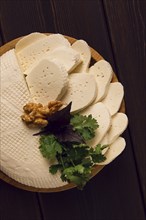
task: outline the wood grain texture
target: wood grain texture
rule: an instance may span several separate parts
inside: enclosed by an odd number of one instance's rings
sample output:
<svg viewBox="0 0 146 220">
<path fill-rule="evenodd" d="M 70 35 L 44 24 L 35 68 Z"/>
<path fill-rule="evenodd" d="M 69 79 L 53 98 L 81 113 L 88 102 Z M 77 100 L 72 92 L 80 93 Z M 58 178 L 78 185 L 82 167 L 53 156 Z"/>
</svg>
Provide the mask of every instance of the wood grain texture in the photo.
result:
<svg viewBox="0 0 146 220">
<path fill-rule="evenodd" d="M 0 219 L 3 220 L 42 220 L 41 214 L 37 198 L 37 194 L 36 193 L 32 193 L 22 190 L 16 188 L 0 180 L 0 196 L 1 200 L 0 211 Z"/>
<path fill-rule="evenodd" d="M 46 23 L 44 19 L 42 10 L 40 2 L 40 0 L 11 0 L 1 0 L 1 6 L 2 10 L 1 17 L 1 29 L 3 33 L 5 43 L 16 38 L 26 35 L 32 32 L 47 32 L 47 26 L 49 27 L 50 32 L 54 32 L 54 29 L 52 15 L 50 10 L 48 10 L 52 8 L 48 7 L 47 9 L 47 13 L 49 14 L 49 19 L 47 23 L 46 25 Z M 50 4 L 48 0 L 48 5 Z"/>
<path fill-rule="evenodd" d="M 115 60 L 118 68 L 118 72 L 120 80 L 124 83 L 125 87 L 125 91 L 126 107 L 129 120 L 129 125 L 130 135 L 133 146 L 133 153 L 137 169 L 137 172 L 141 187 L 143 197 L 146 206 L 146 145 L 145 124 L 146 126 L 146 99 L 145 101 L 146 93 L 146 12 L 146 1 L 141 0 L 129 1 L 127 0 L 123 2 L 122 0 L 116 1 L 111 1 L 105 0 L 104 3 L 107 18 Z"/>
</svg>

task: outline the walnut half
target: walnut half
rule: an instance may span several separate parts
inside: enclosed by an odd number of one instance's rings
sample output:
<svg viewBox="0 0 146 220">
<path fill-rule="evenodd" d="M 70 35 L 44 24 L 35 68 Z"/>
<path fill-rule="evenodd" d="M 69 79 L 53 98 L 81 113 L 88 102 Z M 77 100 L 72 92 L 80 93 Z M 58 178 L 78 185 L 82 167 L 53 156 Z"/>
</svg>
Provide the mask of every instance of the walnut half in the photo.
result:
<svg viewBox="0 0 146 220">
<path fill-rule="evenodd" d="M 28 103 L 23 107 L 24 113 L 21 117 L 23 121 L 27 124 L 30 124 L 41 127 L 45 127 L 48 123 L 47 118 L 48 116 L 53 114 L 60 109 L 60 107 L 64 104 L 60 101 L 50 101 L 47 106 L 44 106 L 40 103 Z"/>
</svg>

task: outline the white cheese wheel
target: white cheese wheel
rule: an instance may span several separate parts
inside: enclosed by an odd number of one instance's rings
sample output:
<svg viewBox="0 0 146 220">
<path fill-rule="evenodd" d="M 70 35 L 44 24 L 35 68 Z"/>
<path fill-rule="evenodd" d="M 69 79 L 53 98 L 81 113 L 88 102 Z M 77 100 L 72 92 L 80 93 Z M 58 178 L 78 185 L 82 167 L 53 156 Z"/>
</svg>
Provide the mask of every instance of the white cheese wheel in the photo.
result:
<svg viewBox="0 0 146 220">
<path fill-rule="evenodd" d="M 90 67 L 89 72 L 90 74 L 94 74 L 96 80 L 98 91 L 97 96 L 94 102 L 95 102 L 95 103 L 100 101 L 104 98 L 107 93 L 109 86 L 110 83 L 112 79 L 113 75 L 113 71 L 111 66 L 108 62 L 104 60 L 101 60 L 97 62 L 92 66 Z"/>
<path fill-rule="evenodd" d="M 15 48 L 16 53 L 17 53 L 23 49 L 36 41 L 44 38 L 45 36 L 46 38 L 46 35 L 42 33 L 37 32 L 33 32 L 35 33 L 32 33 L 28 35 L 27 35 L 22 38 L 16 43 Z"/>
<path fill-rule="evenodd" d="M 1 104 L 1 142 L 0 165 L 0 169 L 6 174 L 10 177 L 19 182 L 26 185 L 35 187 L 40 188 L 53 188 L 65 185 L 66 183 L 61 181 L 59 171 L 56 175 L 52 175 L 49 171 L 49 166 L 52 164 L 48 160 L 44 158 L 40 152 L 39 147 L 39 136 L 33 136 L 34 133 L 38 132 L 38 130 L 30 129 L 23 123 L 20 117 L 22 113 L 8 103 L 2 101 Z"/>
<path fill-rule="evenodd" d="M 116 157 L 120 155 L 125 148 L 126 144 L 125 139 L 121 137 L 118 137 L 109 147 L 108 151 L 105 153 L 106 159 L 104 162 L 98 163 L 96 164 L 102 165 L 106 165 L 113 161 Z"/>
<path fill-rule="evenodd" d="M 99 129 L 98 127 L 95 132 L 95 137 L 91 140 L 86 143 L 91 147 L 95 147 L 98 143 L 99 144 L 102 139 L 105 135 L 110 127 L 111 123 L 111 117 L 108 110 L 107 109 L 101 102 L 95 104 L 90 106 L 86 109 L 81 112 L 82 115 L 87 115 L 87 116 L 91 114 L 93 118 L 95 118 L 97 121 L 99 125 Z"/>
<path fill-rule="evenodd" d="M 46 36 L 42 39 L 38 40 L 24 48 L 20 51 L 17 54 L 16 52 L 17 56 L 20 66 L 23 72 L 25 72 L 32 64 L 43 56 L 49 51 L 55 50 L 54 49 L 62 46 L 69 47 L 70 47 L 70 44 L 67 39 L 64 38 L 63 35 L 59 34 L 54 34 L 52 35 Z"/>
<path fill-rule="evenodd" d="M 68 89 L 65 95 L 62 99 L 63 102 L 67 104 L 71 102 L 72 102 L 71 112 L 76 112 L 80 111 L 90 105 L 94 100 L 96 96 L 97 91 L 96 84 L 95 80 L 93 76 L 85 73 L 79 74 L 81 73 L 78 73 L 74 74 L 70 74 L 69 77 L 69 82 Z"/>
<path fill-rule="evenodd" d="M 81 62 L 81 58 L 80 54 L 73 49 L 69 47 L 60 47 L 53 50 L 53 51 L 46 54 L 45 57 L 47 57 L 52 60 L 56 60 L 65 67 L 66 71 L 69 73 Z"/>
<path fill-rule="evenodd" d="M 122 99 L 123 101 L 124 92 L 122 84 L 118 82 L 113 82 L 115 83 L 110 83 L 107 95 L 106 96 L 102 101 L 103 104 L 107 107 L 109 111 L 112 116 L 117 113 L 121 105 Z"/>
<path fill-rule="evenodd" d="M 85 73 L 83 72 L 88 72 L 88 70 L 91 58 L 91 51 L 89 45 L 83 40 L 78 40 L 72 44 L 72 48 L 78 52 L 79 52 L 82 58 L 82 63 L 76 67 L 76 68 L 73 72 L 77 73 L 81 72 Z"/>
<path fill-rule="evenodd" d="M 6 99 L 4 100 L 16 107 L 17 109 L 22 110 L 23 107 L 25 103 L 30 102 L 31 100 L 29 92 L 27 88 L 26 82 L 18 64 L 18 62 L 15 53 L 13 48 L 12 50 L 10 50 L 3 55 L 2 54 L 0 62 L 1 64 L 1 98 Z"/>
<path fill-rule="evenodd" d="M 108 132 L 107 134 L 108 138 L 108 140 L 109 144 L 113 143 L 124 131 L 127 127 L 128 123 L 128 120 L 127 116 L 123 113 L 118 113 L 114 115 L 111 119 L 111 127 Z"/>
<path fill-rule="evenodd" d="M 64 93 L 67 87 L 68 79 L 68 75 L 66 71 L 62 66 L 57 64 L 57 63 L 46 58 L 42 58 L 44 59 L 40 60 L 33 65 L 33 69 L 32 67 L 27 73 L 26 79 L 32 98 L 34 102 L 41 103 L 45 105 L 50 101 L 60 99 Z"/>
</svg>

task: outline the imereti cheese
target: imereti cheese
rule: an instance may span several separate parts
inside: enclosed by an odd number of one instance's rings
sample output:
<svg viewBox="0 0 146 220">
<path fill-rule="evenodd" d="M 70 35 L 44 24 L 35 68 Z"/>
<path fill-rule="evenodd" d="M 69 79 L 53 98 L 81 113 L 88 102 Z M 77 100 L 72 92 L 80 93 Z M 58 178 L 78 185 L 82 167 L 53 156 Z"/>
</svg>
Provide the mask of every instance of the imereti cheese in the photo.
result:
<svg viewBox="0 0 146 220">
<path fill-rule="evenodd" d="M 99 129 L 98 127 L 95 132 L 95 137 L 91 140 L 86 143 L 88 143 L 90 147 L 94 147 L 98 144 L 99 144 L 102 139 L 105 135 L 110 127 L 111 123 L 111 118 L 109 113 L 106 107 L 100 102 L 95 104 L 94 104 L 88 107 L 88 108 L 81 112 L 82 115 L 87 115 L 87 116 L 91 114 L 92 116 L 92 117 L 96 119 L 99 125 Z"/>
<path fill-rule="evenodd" d="M 56 48 L 64 46 L 66 47 L 70 47 L 70 44 L 67 39 L 64 38 L 63 35 L 59 34 L 52 34 L 54 35 L 45 36 L 45 38 L 38 40 L 24 48 L 20 51 L 19 50 L 18 54 L 16 50 L 16 54 L 21 68 L 24 73 L 33 63 L 44 56 L 45 54 L 46 53 L 55 49 Z"/>
<path fill-rule="evenodd" d="M 113 76 L 113 71 L 111 66 L 108 62 L 104 60 L 101 60 L 97 62 L 92 66 L 90 67 L 89 72 L 90 74 L 94 74 L 96 80 L 98 91 L 97 97 L 96 98 L 94 102 L 95 102 L 95 103 L 100 101 L 104 98 L 107 93 L 109 86 L 110 83 Z"/>
<path fill-rule="evenodd" d="M 116 157 L 120 155 L 125 148 L 126 144 L 125 139 L 121 137 L 118 137 L 109 147 L 108 151 L 105 153 L 106 159 L 104 162 L 98 163 L 100 165 L 106 165 L 113 161 Z"/>
<path fill-rule="evenodd" d="M 39 61 L 27 72 L 26 81 L 31 94 L 32 98 L 34 102 L 41 103 L 45 105 L 50 101 L 60 99 L 66 90 L 68 81 L 68 75 L 66 71 L 62 66 L 57 64 L 57 63 L 46 58 L 43 58 L 43 59 Z"/>
<path fill-rule="evenodd" d="M 124 92 L 122 84 L 118 82 L 113 82 L 115 83 L 110 83 L 107 95 L 106 96 L 102 101 L 102 102 L 108 109 L 111 115 L 112 116 L 117 113 L 121 105 L 122 99 L 123 101 Z"/>
<path fill-rule="evenodd" d="M 16 43 L 15 48 L 16 53 L 17 53 L 26 47 L 35 42 L 38 40 L 45 38 L 46 36 L 45 34 L 37 32 L 33 32 L 35 33 L 32 33 L 28 35 L 27 35 L 22 38 Z"/>
<path fill-rule="evenodd" d="M 69 47 L 60 47 L 53 50 L 53 51 L 46 54 L 45 57 L 47 57 L 52 60 L 56 60 L 62 64 L 65 68 L 68 73 L 69 73 L 81 62 L 81 58 L 80 54 L 73 49 Z"/>
<path fill-rule="evenodd" d="M 71 112 L 76 112 L 80 111 L 90 105 L 94 100 L 96 96 L 97 91 L 96 87 L 96 83 L 94 77 L 91 75 L 85 73 L 79 74 L 81 73 L 78 73 L 74 74 L 70 74 L 69 77 L 69 83 L 67 91 L 65 95 L 63 96 L 62 101 L 67 104 L 71 102 L 72 102 L 72 105 Z"/>
<path fill-rule="evenodd" d="M 83 40 L 77 40 L 76 42 L 72 44 L 72 48 L 78 52 L 79 52 L 82 58 L 82 63 L 75 68 L 73 72 L 77 73 L 81 72 L 85 73 L 83 72 L 88 72 L 88 70 L 91 58 L 91 52 L 90 48 L 87 43 Z"/>
<path fill-rule="evenodd" d="M 30 101 L 31 101 L 30 95 L 27 87 L 26 82 L 18 64 L 18 62 L 15 54 L 14 49 L 10 50 L 8 52 L 1 56 L 1 97 L 7 101 L 9 103 L 17 108 L 17 109 L 22 110 L 24 104 Z"/>
<path fill-rule="evenodd" d="M 103 145 L 107 145 L 107 147 L 102 150 L 102 154 L 105 154 L 107 151 L 109 147 L 109 145 L 108 138 L 107 133 L 100 142 L 99 145 L 100 143 L 103 147 Z"/>
<path fill-rule="evenodd" d="M 111 127 L 108 132 L 107 134 L 108 138 L 109 145 L 110 144 L 111 144 L 123 133 L 126 128 L 128 124 L 128 120 L 127 116 L 123 113 L 118 113 L 114 115 L 111 119 Z"/>
<path fill-rule="evenodd" d="M 34 132 L 35 133 L 39 131 L 35 129 L 30 129 L 22 122 L 20 118 L 21 112 L 8 103 L 2 100 L 1 105 L 1 142 L 0 165 L 0 169 L 7 175 L 20 183 L 39 188 L 54 188 L 67 184 L 60 179 L 60 173 L 58 172 L 55 176 L 49 173 L 49 166 L 52 164 L 41 155 L 39 148 L 39 136 L 33 136 Z"/>
</svg>

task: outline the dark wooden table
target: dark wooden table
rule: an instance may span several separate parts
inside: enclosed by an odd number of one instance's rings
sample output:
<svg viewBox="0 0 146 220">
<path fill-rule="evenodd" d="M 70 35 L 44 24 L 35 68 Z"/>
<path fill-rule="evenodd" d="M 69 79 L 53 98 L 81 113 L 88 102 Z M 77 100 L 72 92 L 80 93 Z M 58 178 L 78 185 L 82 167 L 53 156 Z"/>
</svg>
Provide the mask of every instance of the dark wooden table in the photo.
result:
<svg viewBox="0 0 146 220">
<path fill-rule="evenodd" d="M 78 39 L 84 39 L 94 48 L 107 60 L 111 63 L 119 79 L 124 86 L 125 92 L 126 112 L 129 118 L 129 124 L 128 128 L 124 134 L 127 144 L 126 149 L 124 153 L 89 182 L 83 191 L 75 189 L 58 193 L 34 193 L 18 189 L 0 180 L 1 189 L 0 194 L 1 203 L 0 207 L 1 211 L 1 220 L 142 220 L 146 219 L 146 139 L 146 46 L 146 32 L 145 28 L 146 22 L 146 0 L 37 0 L 1 0 L 1 26 L 0 41 L 2 45 L 13 39 L 36 31 L 41 32 L 57 33 L 57 32 L 74 37 Z"/>
</svg>

